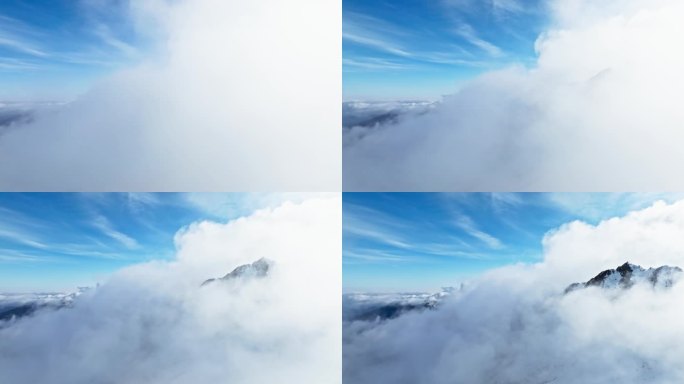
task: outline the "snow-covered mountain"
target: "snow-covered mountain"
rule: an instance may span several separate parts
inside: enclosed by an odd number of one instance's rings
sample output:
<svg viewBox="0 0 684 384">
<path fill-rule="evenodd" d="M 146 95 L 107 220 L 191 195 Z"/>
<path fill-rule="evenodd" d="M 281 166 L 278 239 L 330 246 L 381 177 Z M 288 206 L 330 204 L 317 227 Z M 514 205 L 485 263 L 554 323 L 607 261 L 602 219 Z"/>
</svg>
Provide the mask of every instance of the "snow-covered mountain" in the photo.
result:
<svg viewBox="0 0 684 384">
<path fill-rule="evenodd" d="M 638 284 L 647 284 L 655 288 L 666 288 L 671 286 L 678 280 L 681 275 L 682 271 L 679 267 L 663 266 L 656 268 L 650 268 L 646 269 L 638 265 L 627 262 L 615 269 L 604 270 L 600 273 L 586 282 L 582 283 L 574 283 L 567 287 L 565 291 L 567 293 L 584 288 L 594 286 L 611 289 L 619 288 L 626 289 Z"/>
<path fill-rule="evenodd" d="M 265 258 L 260 258 L 260 259 L 250 264 L 246 264 L 238 266 L 234 270 L 222 277 L 209 279 L 203 282 L 201 286 L 217 281 L 223 281 L 232 280 L 240 278 L 261 278 L 266 277 L 273 266 L 273 261 Z"/>
</svg>

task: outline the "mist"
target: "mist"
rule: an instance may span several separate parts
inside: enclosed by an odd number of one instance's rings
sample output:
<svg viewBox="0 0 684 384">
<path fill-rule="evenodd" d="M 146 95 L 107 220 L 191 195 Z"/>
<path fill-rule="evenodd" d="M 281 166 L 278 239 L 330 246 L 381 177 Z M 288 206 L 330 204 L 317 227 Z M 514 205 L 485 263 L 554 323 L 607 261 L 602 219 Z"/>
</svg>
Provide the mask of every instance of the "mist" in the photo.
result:
<svg viewBox="0 0 684 384">
<path fill-rule="evenodd" d="M 500 383 L 640 383 L 644 382 L 665 383 L 682 382 L 684 371 L 680 363 L 684 355 L 684 335 L 680 326 L 684 301 L 684 284 L 680 280 L 667 289 L 639 283 L 628 289 L 591 287 L 563 293 L 570 283 L 587 281 L 603 270 L 617 267 L 627 261 L 647 267 L 666 265 L 679 266 L 684 265 L 684 202 L 669 204 L 659 202 L 648 208 L 592 225 L 578 221 L 566 224 L 548 233 L 544 239 L 544 260 L 535 264 L 522 264 L 496 269 L 472 281 L 446 298 L 435 309 L 409 312 L 387 320 L 345 321 L 343 333 L 344 379 L 345 383 L 432 383 L 477 382 Z"/>
<path fill-rule="evenodd" d="M 340 189 L 341 145 L 339 132 L 341 92 L 340 54 L 341 12 L 336 1 L 296 0 L 292 2 L 269 0 L 252 1 L 247 4 L 214 0 L 144 0 L 122 2 L 124 18 L 151 42 L 144 59 L 99 81 L 86 93 L 54 113 L 37 116 L 33 121 L 5 132 L 0 137 L 0 163 L 12 165 L 0 167 L 0 187 L 4 190 L 95 191 L 125 190 L 129 191 L 286 190 L 328 191 Z"/>
<path fill-rule="evenodd" d="M 260 210 L 251 215 L 224 223 L 205 221 L 194 223 L 178 232 L 175 239 L 177 252 L 174 260 L 149 262 L 120 270 L 99 286 L 76 297 L 68 308 L 36 311 L 33 315 L 13 320 L 0 326 L 0 381 L 8 383 L 49 383 L 53 384 L 104 383 L 259 383 L 339 383 L 341 379 L 340 343 L 341 321 L 340 302 L 341 198 L 337 197 L 311 198 L 298 204 L 286 202 L 276 208 Z M 238 266 L 251 263 L 263 257 L 273 262 L 267 277 L 248 277 L 202 285 L 207 279 L 224 276 Z"/>
<path fill-rule="evenodd" d="M 684 4 L 675 0 L 613 0 L 598 2 L 583 0 L 551 0 L 546 5 L 550 18 L 548 27 L 535 42 L 537 60 L 529 67 L 514 65 L 479 76 L 452 95 L 444 97 L 433 111 L 375 129 L 359 140 L 345 139 L 343 176 L 345 190 L 564 191 L 644 191 L 681 189 L 684 183 L 671 175 L 684 160 L 684 155 L 676 144 L 684 139 L 681 127 L 684 122 L 684 114 L 677 101 L 684 88 L 684 76 L 681 70 L 684 58 L 679 48 L 684 42 L 680 21 L 684 16 Z"/>
</svg>

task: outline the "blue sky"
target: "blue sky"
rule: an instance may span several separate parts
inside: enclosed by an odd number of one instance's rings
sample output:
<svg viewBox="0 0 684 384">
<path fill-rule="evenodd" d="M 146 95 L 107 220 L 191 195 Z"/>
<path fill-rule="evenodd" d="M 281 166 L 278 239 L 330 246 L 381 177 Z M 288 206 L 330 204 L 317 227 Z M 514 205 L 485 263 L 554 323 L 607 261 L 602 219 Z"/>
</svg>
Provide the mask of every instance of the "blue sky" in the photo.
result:
<svg viewBox="0 0 684 384">
<path fill-rule="evenodd" d="M 435 99 L 442 95 L 454 93 L 459 84 L 483 72 L 513 64 L 528 65 L 535 61 L 534 42 L 546 23 L 545 11 L 539 0 L 343 0 L 343 70 L 344 96 L 345 100 L 374 99 L 392 100 L 401 99 Z"/>
<path fill-rule="evenodd" d="M 564 194 L 432 193 L 344 193 L 343 198 L 343 277 L 345 292 L 371 291 L 386 292 L 417 291 L 433 291 L 445 286 L 454 286 L 489 269 L 518 262 L 529 263 L 540 261 L 542 256 L 541 240 L 546 232 L 572 220 L 580 220 L 592 223 L 649 206 L 656 200 L 673 201 L 684 197 L 678 194 Z"/>
<path fill-rule="evenodd" d="M 0 4 L 0 101 L 46 100 L 53 101 L 66 101 L 85 91 L 98 78 L 141 58 L 150 41 L 137 34 L 127 10 L 125 1 L 115 0 L 2 0 Z"/>
<path fill-rule="evenodd" d="M 223 221 L 249 214 L 257 208 L 277 205 L 283 197 L 267 194 L 250 195 L 244 194 L 145 194 L 113 193 L 99 194 L 81 193 L 73 194 L 51 193 L 0 193 L 0 292 L 58 291 L 74 289 L 78 286 L 93 285 L 121 267 L 155 259 L 167 260 L 174 256 L 174 235 L 179 229 L 196 221 L 205 219 Z"/>
</svg>

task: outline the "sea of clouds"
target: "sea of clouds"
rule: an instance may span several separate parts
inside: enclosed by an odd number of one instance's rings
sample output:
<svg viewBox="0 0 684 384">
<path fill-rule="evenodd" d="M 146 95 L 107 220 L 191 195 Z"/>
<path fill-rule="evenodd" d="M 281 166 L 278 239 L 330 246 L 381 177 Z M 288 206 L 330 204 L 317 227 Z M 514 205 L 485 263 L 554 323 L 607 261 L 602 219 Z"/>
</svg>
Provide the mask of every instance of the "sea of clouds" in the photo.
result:
<svg viewBox="0 0 684 384">
<path fill-rule="evenodd" d="M 659 202 L 648 208 L 592 225 L 578 221 L 564 225 L 545 235 L 543 261 L 532 265 L 518 265 L 493 270 L 443 299 L 435 309 L 408 312 L 396 318 L 382 321 L 345 321 L 343 333 L 343 370 L 345 383 L 364 384 L 368 383 L 421 384 L 471 383 L 675 383 L 684 381 L 684 332 L 680 324 L 684 314 L 684 282 L 680 281 L 670 288 L 654 288 L 647 284 L 636 285 L 627 290 L 592 287 L 564 294 L 565 287 L 574 282 L 585 282 L 603 270 L 617 267 L 627 261 L 647 267 L 684 266 L 684 200 L 673 204 Z"/>
<path fill-rule="evenodd" d="M 217 0 L 126 0 L 116 3 L 127 21 L 142 35 L 153 41 L 143 61 L 99 81 L 91 90 L 54 113 L 37 116 L 29 123 L 0 133 L 0 165 L 12 164 L 0 167 L 0 187 L 4 190 L 167 190 L 180 191 L 231 190 L 340 190 L 341 140 L 339 133 L 341 92 L 341 9 L 335 0 L 259 0 L 244 2 Z M 93 7 L 107 7 L 113 1 L 89 0 Z"/>
<path fill-rule="evenodd" d="M 341 272 L 341 197 L 312 198 L 300 203 L 287 202 L 276 208 L 260 210 L 251 215 L 224 223 L 205 221 L 195 223 L 179 231 L 175 239 L 177 250 L 175 260 L 150 262 L 122 269 L 96 288 L 84 292 L 73 300 L 68 308 L 39 310 L 34 315 L 13 320 L 0 329 L 0 383 L 96 384 L 121 383 L 137 384 L 238 383 L 341 383 Z M 237 266 L 250 263 L 263 257 L 274 261 L 267 277 L 239 279 L 200 286 L 206 279 L 224 276 Z"/>
<path fill-rule="evenodd" d="M 536 40 L 537 61 L 532 67 L 512 66 L 479 76 L 453 95 L 444 98 L 434 111 L 374 130 L 344 148 L 344 186 L 346 190 L 520 190 L 524 191 L 635 190 L 676 190 L 684 186 L 682 179 L 671 176 L 684 161 L 684 154 L 678 143 L 684 142 L 684 113 L 679 100 L 684 88 L 684 55 L 679 47 L 684 46 L 684 3 L 678 0 L 551 0 L 546 3 L 550 17 L 548 28 Z"/>
</svg>

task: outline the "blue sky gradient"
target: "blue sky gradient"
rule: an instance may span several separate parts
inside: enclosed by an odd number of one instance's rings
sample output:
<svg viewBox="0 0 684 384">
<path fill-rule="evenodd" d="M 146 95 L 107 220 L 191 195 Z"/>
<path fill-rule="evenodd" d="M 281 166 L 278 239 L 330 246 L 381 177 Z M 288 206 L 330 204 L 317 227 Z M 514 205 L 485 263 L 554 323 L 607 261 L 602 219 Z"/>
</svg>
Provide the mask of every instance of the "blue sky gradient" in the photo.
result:
<svg viewBox="0 0 684 384">
<path fill-rule="evenodd" d="M 3 0 L 0 5 L 0 101 L 21 101 L 28 100 L 67 101 L 88 89 L 95 80 L 125 65 L 139 60 L 151 42 L 139 34 L 130 20 L 126 2 L 117 0 L 106 1 L 92 0 Z"/>
<path fill-rule="evenodd" d="M 451 94 L 465 81 L 483 72 L 513 64 L 528 65 L 535 61 L 534 42 L 546 23 L 546 13 L 541 0 L 442 0 L 432 1 L 410 0 L 397 1 L 387 0 L 343 0 L 343 68 L 344 96 L 345 100 L 374 99 L 392 100 L 403 99 L 435 99 L 444 94 Z"/>
<path fill-rule="evenodd" d="M 61 193 L 0 193 L 0 292 L 24 292 L 72 290 L 79 286 L 90 286 L 102 280 L 109 274 L 127 265 L 153 260 L 171 260 L 174 255 L 174 235 L 180 229 L 198 220 L 213 220 L 221 222 L 249 214 L 258 208 L 278 205 L 281 199 L 265 194 L 259 195 L 210 193 L 206 194 L 88 193 L 65 194 Z"/>
<path fill-rule="evenodd" d="M 382 292 L 433 291 L 445 286 L 454 286 L 489 269 L 515 263 L 534 263 L 542 260 L 542 239 L 545 233 L 573 220 L 580 220 L 594 224 L 611 217 L 623 215 L 630 211 L 647 207 L 657 200 L 674 201 L 684 197 L 678 194 L 542 194 L 530 193 L 510 194 L 488 193 L 344 193 L 343 198 L 343 277 L 345 292 L 373 291 Z"/>
</svg>

